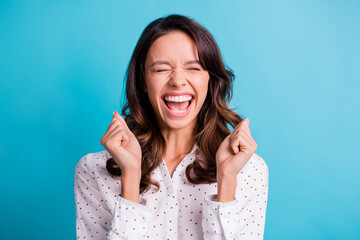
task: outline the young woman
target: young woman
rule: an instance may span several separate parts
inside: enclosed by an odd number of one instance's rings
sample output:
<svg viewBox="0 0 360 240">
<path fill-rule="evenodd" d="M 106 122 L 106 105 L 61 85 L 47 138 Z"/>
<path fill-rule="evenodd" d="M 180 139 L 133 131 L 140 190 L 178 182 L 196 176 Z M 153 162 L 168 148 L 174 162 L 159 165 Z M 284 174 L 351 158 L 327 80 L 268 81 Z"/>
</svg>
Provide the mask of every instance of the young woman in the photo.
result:
<svg viewBox="0 0 360 240">
<path fill-rule="evenodd" d="M 100 140 L 106 151 L 88 154 L 81 158 L 75 169 L 75 178 L 76 222 L 78 239 L 263 239 L 268 192 L 268 167 L 262 158 L 255 153 L 257 146 L 249 130 L 249 119 L 244 120 L 228 107 L 232 93 L 233 73 L 225 67 L 218 47 L 214 39 L 206 29 L 190 18 L 179 15 L 170 15 L 151 22 L 145 29 L 138 41 L 128 66 L 126 92 L 127 102 L 122 111 L 123 118 L 116 111 L 106 132 Z M 233 127 L 232 133 L 228 128 L 228 124 Z"/>
</svg>

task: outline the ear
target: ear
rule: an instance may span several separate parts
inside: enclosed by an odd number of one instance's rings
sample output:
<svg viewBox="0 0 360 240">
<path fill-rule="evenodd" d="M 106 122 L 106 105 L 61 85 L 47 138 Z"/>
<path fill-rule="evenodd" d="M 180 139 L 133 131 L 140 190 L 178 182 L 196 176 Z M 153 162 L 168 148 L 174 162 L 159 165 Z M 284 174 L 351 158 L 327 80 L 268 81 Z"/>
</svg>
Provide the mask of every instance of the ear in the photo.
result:
<svg viewBox="0 0 360 240">
<path fill-rule="evenodd" d="M 147 88 L 146 84 L 144 84 L 143 89 L 144 92 L 147 92 L 148 91 Z"/>
</svg>

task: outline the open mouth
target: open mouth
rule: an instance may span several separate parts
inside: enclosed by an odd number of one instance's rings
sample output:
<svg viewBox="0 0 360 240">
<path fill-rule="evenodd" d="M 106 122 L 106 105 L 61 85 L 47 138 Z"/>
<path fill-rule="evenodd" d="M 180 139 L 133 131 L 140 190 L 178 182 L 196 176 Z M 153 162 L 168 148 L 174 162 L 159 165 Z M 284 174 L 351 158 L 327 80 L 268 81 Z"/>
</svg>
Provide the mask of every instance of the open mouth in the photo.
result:
<svg viewBox="0 0 360 240">
<path fill-rule="evenodd" d="M 187 95 L 175 96 L 166 96 L 162 97 L 163 100 L 168 110 L 177 115 L 185 114 L 189 109 L 194 99 L 195 98 L 191 95 L 185 94 Z"/>
</svg>

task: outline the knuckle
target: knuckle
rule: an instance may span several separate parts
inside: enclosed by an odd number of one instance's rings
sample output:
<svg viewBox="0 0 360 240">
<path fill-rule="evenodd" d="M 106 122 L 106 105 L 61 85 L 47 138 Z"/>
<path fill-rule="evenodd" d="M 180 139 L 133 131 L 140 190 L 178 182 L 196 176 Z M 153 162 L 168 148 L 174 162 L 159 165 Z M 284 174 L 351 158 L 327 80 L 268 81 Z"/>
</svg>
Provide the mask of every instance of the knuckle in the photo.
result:
<svg viewBox="0 0 360 240">
<path fill-rule="evenodd" d="M 243 128 L 239 128 L 237 131 L 238 134 L 243 134 L 244 130 Z"/>
<path fill-rule="evenodd" d="M 253 147 L 251 148 L 253 152 L 255 152 L 257 148 L 257 145 L 255 144 L 251 146 Z"/>
<path fill-rule="evenodd" d="M 247 127 L 244 123 L 239 129 L 239 131 L 243 132 L 244 131 L 245 131 Z"/>
<path fill-rule="evenodd" d="M 119 133 L 124 134 L 125 134 L 124 128 L 121 126 L 118 126 L 116 127 L 118 135 Z"/>
</svg>

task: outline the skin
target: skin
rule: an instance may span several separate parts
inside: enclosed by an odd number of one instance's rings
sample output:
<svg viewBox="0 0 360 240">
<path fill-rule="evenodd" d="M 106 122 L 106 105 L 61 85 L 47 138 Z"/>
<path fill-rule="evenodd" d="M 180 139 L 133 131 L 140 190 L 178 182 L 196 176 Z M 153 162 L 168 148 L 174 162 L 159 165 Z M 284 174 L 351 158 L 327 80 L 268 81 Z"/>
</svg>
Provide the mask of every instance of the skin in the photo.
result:
<svg viewBox="0 0 360 240">
<path fill-rule="evenodd" d="M 209 73 L 203 69 L 199 63 L 184 64 L 188 61 L 199 60 L 195 42 L 186 34 L 180 31 L 174 31 L 159 38 L 153 43 L 149 49 L 145 63 L 145 81 L 146 83 L 145 90 L 148 94 L 151 103 L 154 109 L 160 126 L 161 132 L 165 139 L 167 144 L 164 159 L 169 169 L 171 176 L 177 165 L 191 149 L 194 144 L 192 137 L 192 132 L 196 122 L 196 118 L 205 100 L 207 92 L 209 79 Z M 166 111 L 161 97 L 168 92 L 189 92 L 194 95 L 194 99 L 190 113 L 185 117 L 179 118 L 169 115 Z M 157 61 L 164 61 L 169 64 L 161 64 L 151 65 Z"/>
<path fill-rule="evenodd" d="M 179 162 L 188 154 L 193 146 L 192 133 L 196 123 L 196 117 L 204 102 L 208 89 L 209 73 L 203 69 L 199 63 L 184 64 L 190 60 L 198 60 L 196 43 L 186 34 L 180 31 L 173 31 L 159 38 L 150 46 L 145 63 L 145 83 L 144 90 L 148 95 L 155 112 L 162 134 L 166 140 L 166 151 L 164 155 L 164 160 L 171 176 Z M 131 201 L 139 203 L 139 185 L 141 177 L 141 148 L 134 134 L 130 131 L 123 118 L 115 111 L 108 129 L 99 142 L 107 149 L 122 170 L 122 183 L 121 196 Z M 218 193 L 217 201 L 222 202 L 233 201 L 237 182 L 236 176 L 257 149 L 257 145 L 251 135 L 249 127 L 249 119 L 245 119 L 235 127 L 232 133 L 227 136 L 219 147 L 216 154 Z M 166 112 L 161 97 L 168 92 L 191 92 L 195 98 L 190 113 L 184 117 L 173 117 Z M 166 61 L 166 64 L 151 65 L 156 61 Z"/>
</svg>

